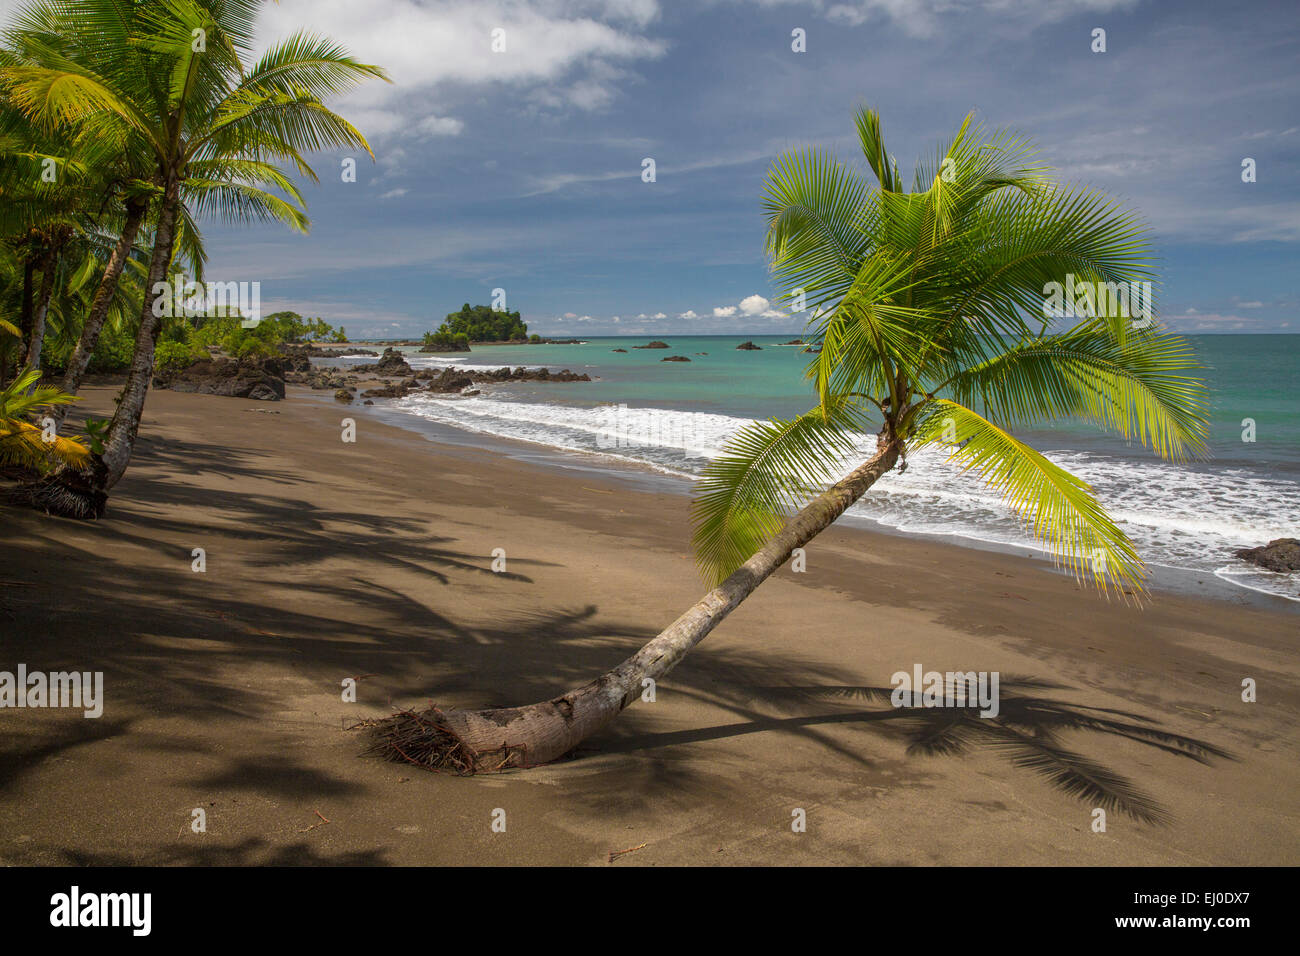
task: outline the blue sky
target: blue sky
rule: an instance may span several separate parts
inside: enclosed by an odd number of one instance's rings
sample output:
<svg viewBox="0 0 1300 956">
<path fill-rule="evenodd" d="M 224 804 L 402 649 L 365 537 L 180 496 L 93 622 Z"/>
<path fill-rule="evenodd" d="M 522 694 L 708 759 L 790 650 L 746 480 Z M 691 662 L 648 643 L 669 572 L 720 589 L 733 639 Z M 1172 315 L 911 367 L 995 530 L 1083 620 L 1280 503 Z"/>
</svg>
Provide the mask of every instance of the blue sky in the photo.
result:
<svg viewBox="0 0 1300 956">
<path fill-rule="evenodd" d="M 314 228 L 306 237 L 268 226 L 238 230 L 209 226 L 210 279 L 261 281 L 263 313 L 286 307 L 346 326 L 351 336 L 418 336 L 465 302 L 486 302 L 498 286 L 535 332 L 574 335 L 800 331 L 802 318 L 778 314 L 763 252 L 762 180 L 775 155 L 791 147 L 822 144 L 859 163 L 851 111 L 861 102 L 880 110 L 887 144 L 905 169 L 953 131 L 969 109 L 990 127 L 1011 126 L 1033 138 L 1064 180 L 1100 186 L 1136 208 L 1151 225 L 1164 279 L 1157 298 L 1165 323 L 1186 331 L 1300 331 L 1295 278 L 1300 236 L 1300 3 L 1140 2 L 1136 0 L 922 0 L 657 2 L 653 0 L 447 0 L 284 0 L 262 14 L 265 41 L 305 27 L 331 35 L 361 58 L 389 68 L 394 84 L 369 84 L 336 105 L 370 137 L 377 159 L 359 158 L 356 183 L 342 182 L 340 153 L 318 156 L 319 184 L 305 188 Z M 1240 181 L 1245 156 L 1257 161 L 1257 182 Z M 640 180 L 644 157 L 655 158 L 657 182 Z M 806 30 L 807 53 L 791 51 L 793 29 Z M 1091 52 L 1093 29 L 1106 30 L 1106 53 Z M 495 28 L 505 29 L 506 52 L 490 50 Z"/>
</svg>

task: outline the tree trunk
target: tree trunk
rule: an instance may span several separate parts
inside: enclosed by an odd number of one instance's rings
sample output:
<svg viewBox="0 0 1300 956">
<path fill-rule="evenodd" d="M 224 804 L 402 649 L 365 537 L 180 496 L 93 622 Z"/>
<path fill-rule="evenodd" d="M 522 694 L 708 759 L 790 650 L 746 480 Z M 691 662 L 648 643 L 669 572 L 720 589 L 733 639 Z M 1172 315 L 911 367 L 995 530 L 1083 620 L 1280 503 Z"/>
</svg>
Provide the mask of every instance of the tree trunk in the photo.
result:
<svg viewBox="0 0 1300 956">
<path fill-rule="evenodd" d="M 29 368 L 40 370 L 47 315 L 53 293 L 58 261 L 58 251 L 51 250 L 42 258 L 40 268 L 42 277 L 39 291 L 32 315 L 30 338 L 25 363 Z"/>
<path fill-rule="evenodd" d="M 165 280 L 170 263 L 179 207 L 179 183 L 174 181 L 165 189 L 160 208 L 147 286 L 142 299 L 141 318 L 130 370 L 107 435 L 103 457 L 105 494 L 119 481 L 127 468 L 138 432 L 145 401 L 152 379 L 156 342 L 161 329 L 162 317 L 154 312 L 154 287 Z"/>
<path fill-rule="evenodd" d="M 96 347 L 125 265 L 148 210 L 148 201 L 127 201 L 124 228 L 107 264 L 76 346 L 69 360 L 62 385 L 62 390 L 75 395 L 79 391 L 86 369 Z M 70 406 L 60 404 L 51 410 L 52 417 L 61 424 Z"/>
<path fill-rule="evenodd" d="M 35 259 L 29 259 L 24 262 L 23 273 L 23 284 L 20 308 L 19 330 L 21 334 L 16 362 L 20 368 L 23 360 L 29 348 L 31 339 L 33 314 L 33 295 L 34 275 L 36 267 Z"/>
<path fill-rule="evenodd" d="M 101 518 L 105 514 L 109 490 L 120 480 L 128 465 L 139 428 L 146 396 L 151 383 L 156 340 L 161 329 L 161 316 L 154 314 L 154 287 L 165 280 L 170 263 L 179 207 L 179 185 L 174 183 L 163 191 L 146 289 L 142 301 L 140 322 L 131 366 L 104 443 L 103 455 L 92 455 L 89 466 L 82 470 L 63 468 L 24 488 L 27 499 L 35 507 L 52 514 L 83 519 Z"/>
<path fill-rule="evenodd" d="M 582 687 L 548 701 L 521 707 L 480 711 L 452 711 L 438 716 L 438 722 L 455 737 L 447 740 L 468 748 L 473 771 L 480 772 L 543 764 L 562 756 L 601 728 L 641 695 L 644 678 L 660 679 L 768 577 L 786 562 L 794 548 L 803 546 L 831 524 L 897 462 L 901 446 L 896 440 L 880 439 L 875 455 L 798 512 L 766 546 L 657 636 L 619 666 Z"/>
</svg>

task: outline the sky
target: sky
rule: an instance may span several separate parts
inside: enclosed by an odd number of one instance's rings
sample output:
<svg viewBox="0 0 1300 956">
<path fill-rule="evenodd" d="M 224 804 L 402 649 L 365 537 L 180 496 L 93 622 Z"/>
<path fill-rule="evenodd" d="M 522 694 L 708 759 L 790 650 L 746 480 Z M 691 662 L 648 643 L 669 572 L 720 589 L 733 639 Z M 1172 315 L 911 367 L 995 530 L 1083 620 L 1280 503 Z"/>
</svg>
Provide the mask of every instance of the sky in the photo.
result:
<svg viewBox="0 0 1300 956">
<path fill-rule="evenodd" d="M 1296 283 L 1300 230 L 1300 3 L 1151 0 L 545 0 L 284 0 L 264 7 L 259 35 L 264 46 L 301 28 L 329 35 L 361 59 L 387 68 L 393 83 L 372 82 L 332 104 L 367 135 L 376 157 L 356 156 L 356 182 L 343 182 L 344 152 L 318 154 L 313 162 L 321 181 L 303 186 L 313 227 L 306 237 L 277 226 L 208 226 L 209 280 L 260 281 L 263 313 L 287 308 L 345 326 L 352 338 L 418 336 L 465 303 L 487 303 L 498 287 L 533 331 L 548 335 L 800 332 L 806 317 L 780 311 L 764 254 L 763 177 L 783 150 L 817 144 L 862 167 L 852 116 L 861 103 L 879 110 L 887 146 L 904 170 L 952 134 L 970 109 L 990 128 L 1010 126 L 1032 138 L 1063 181 L 1094 185 L 1122 199 L 1149 224 L 1159 259 L 1158 305 L 1165 324 L 1187 332 L 1300 332 Z M 1245 158 L 1255 160 L 1256 182 L 1241 181 Z M 645 158 L 655 161 L 655 182 L 641 178 Z M 806 52 L 791 49 L 796 28 L 806 35 Z M 1105 30 L 1105 52 L 1093 52 L 1096 29 Z M 491 49 L 497 29 L 504 30 L 505 51 Z"/>
</svg>

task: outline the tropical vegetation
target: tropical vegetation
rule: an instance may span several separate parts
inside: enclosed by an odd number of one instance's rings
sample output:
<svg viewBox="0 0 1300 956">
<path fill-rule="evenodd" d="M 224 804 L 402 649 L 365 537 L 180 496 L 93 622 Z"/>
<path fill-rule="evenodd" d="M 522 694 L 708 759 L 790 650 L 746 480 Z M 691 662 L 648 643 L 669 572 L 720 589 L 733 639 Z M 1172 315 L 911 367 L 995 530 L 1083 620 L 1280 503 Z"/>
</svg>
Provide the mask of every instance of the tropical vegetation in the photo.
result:
<svg viewBox="0 0 1300 956">
<path fill-rule="evenodd" d="M 127 378 L 111 422 L 82 468 L 67 467 L 45 476 L 32 490 L 33 501 L 49 510 L 80 517 L 99 517 L 131 458 L 165 323 L 165 310 L 155 308 L 178 257 L 200 279 L 205 259 L 200 223 L 209 217 L 236 224 L 277 222 L 305 232 L 309 223 L 296 178 L 317 179 L 308 156 L 332 148 L 371 150 L 362 133 L 324 103 L 367 79 L 386 78 L 381 68 L 359 62 L 330 39 L 299 31 L 253 59 L 258 0 L 30 0 L 14 15 L 0 42 L 0 233 L 6 237 L 0 267 L 7 280 L 1 302 L 13 334 L 4 337 L 11 355 L 33 369 L 49 371 L 43 360 L 54 300 L 60 298 L 59 334 L 66 351 L 63 391 L 75 394 L 107 334 L 132 336 Z M 188 334 L 172 324 L 169 342 L 187 344 Z M 67 299 L 68 290 L 79 290 L 83 300 Z"/>
<path fill-rule="evenodd" d="M 714 588 L 633 656 L 581 687 L 536 704 L 509 708 L 396 715 L 383 725 L 384 743 L 394 755 L 419 751 L 468 773 L 544 763 L 567 753 L 641 696 L 645 682 L 661 679 L 763 582 L 894 468 L 933 466 L 925 448 L 1001 493 L 1031 531 L 1080 578 L 1125 599 L 1142 597 L 1143 565 L 1132 544 L 1088 486 L 1017 436 L 1017 429 L 1060 420 L 1087 421 L 1177 462 L 1204 451 L 1205 393 L 1190 346 L 1155 322 L 1136 321 L 1110 300 L 1068 323 L 1044 312 L 1044 297 L 1054 282 L 1128 283 L 1154 281 L 1150 243 L 1137 217 L 1098 191 L 1058 183 L 1025 138 L 1008 131 L 986 132 L 968 116 L 951 139 L 917 167 L 910 191 L 883 142 L 877 113 L 861 108 L 854 123 L 867 169 L 846 165 L 819 148 L 793 150 L 776 159 L 766 182 L 767 251 L 786 303 L 806 302 L 813 314 L 809 330 L 823 344 L 806 369 L 815 406 L 792 420 L 760 422 L 740 430 L 704 472 L 694 502 L 696 560 Z M 1041 746 L 1025 758 L 1077 793 L 1092 792 L 1087 767 L 1057 748 Z M 959 747 L 964 722 L 951 720 L 943 746 Z"/>
</svg>

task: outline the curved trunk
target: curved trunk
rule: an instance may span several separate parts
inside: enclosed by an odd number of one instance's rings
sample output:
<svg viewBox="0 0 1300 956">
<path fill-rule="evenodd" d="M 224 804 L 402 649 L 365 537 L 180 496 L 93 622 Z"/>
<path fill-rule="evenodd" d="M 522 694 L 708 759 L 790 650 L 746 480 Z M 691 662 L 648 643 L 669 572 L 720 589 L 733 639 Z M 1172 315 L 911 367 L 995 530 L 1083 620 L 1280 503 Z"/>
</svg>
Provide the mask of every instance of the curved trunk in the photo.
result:
<svg viewBox="0 0 1300 956">
<path fill-rule="evenodd" d="M 29 349 L 32 336 L 33 321 L 34 277 L 36 266 L 35 259 L 28 259 L 23 265 L 23 282 L 20 305 L 20 313 L 19 328 L 21 336 L 16 362 L 19 369 Z"/>
<path fill-rule="evenodd" d="M 42 277 L 40 286 L 32 316 L 31 332 L 25 364 L 32 369 L 40 370 L 47 315 L 53 292 L 58 260 L 58 253 L 52 251 L 43 257 L 40 268 Z"/>
<path fill-rule="evenodd" d="M 160 208 L 146 290 L 142 298 L 141 318 L 130 369 L 105 441 L 103 490 L 105 494 L 120 480 L 128 465 L 137 435 L 147 394 L 152 380 L 155 349 L 163 318 L 156 314 L 154 290 L 158 284 L 164 282 L 171 260 L 176 222 L 179 210 L 179 184 L 174 182 L 165 189 Z"/>
<path fill-rule="evenodd" d="M 626 661 L 583 687 L 544 702 L 516 708 L 439 713 L 436 719 L 444 747 L 460 746 L 461 766 L 475 773 L 547 763 L 563 755 L 598 730 L 640 696 L 644 678 L 657 679 L 669 671 L 788 558 L 794 548 L 803 546 L 825 529 L 897 462 L 902 446 L 896 441 L 880 441 L 876 454 L 793 516 L 776 536 L 730 576 Z"/>
<path fill-rule="evenodd" d="M 63 391 L 76 395 L 85 376 L 86 369 L 97 344 L 125 265 L 148 210 L 148 202 L 127 202 L 124 229 L 108 261 L 77 344 L 69 360 L 62 385 Z M 56 422 L 61 424 L 70 406 L 60 405 L 50 411 Z"/>
<path fill-rule="evenodd" d="M 130 460 L 152 376 L 156 341 L 161 328 L 161 316 L 154 314 L 154 290 L 157 284 L 163 282 L 170 264 L 179 204 L 179 186 L 173 184 L 163 192 L 146 289 L 142 301 L 140 324 L 131 366 L 106 438 L 102 455 L 92 455 L 89 466 L 81 470 L 63 468 L 25 487 L 26 500 L 33 506 L 52 514 L 82 519 L 100 518 L 105 514 L 109 491 L 123 475 Z"/>
</svg>

